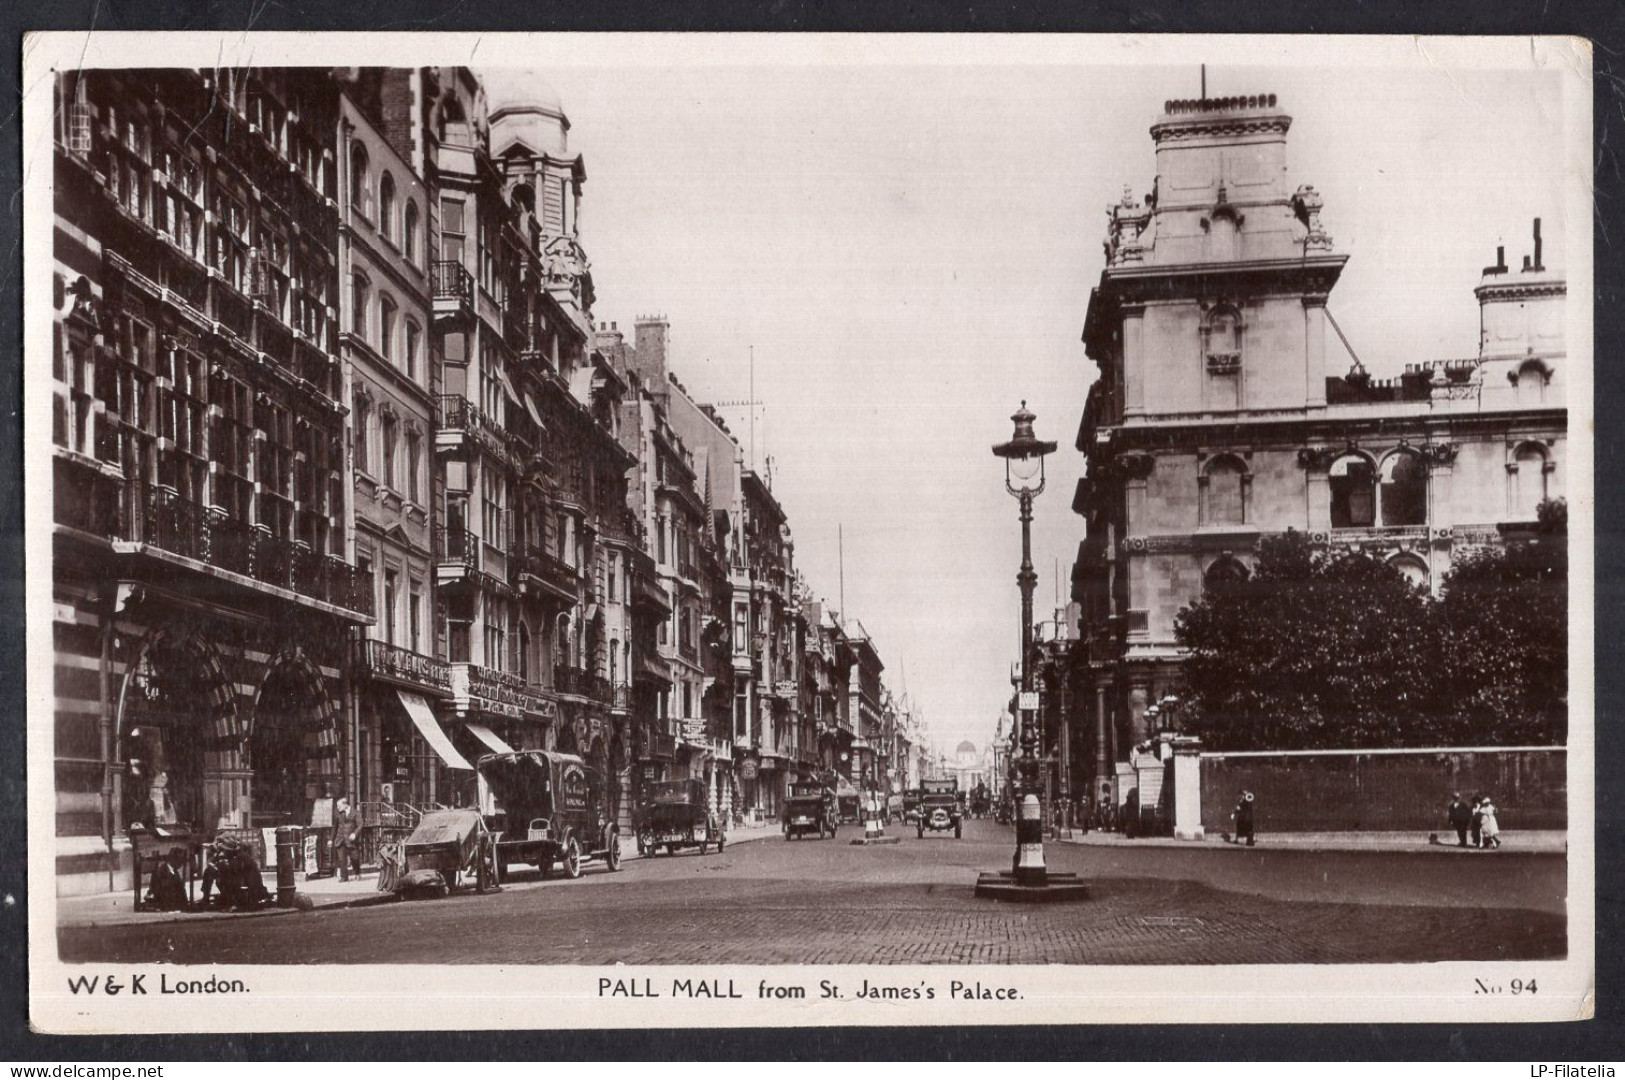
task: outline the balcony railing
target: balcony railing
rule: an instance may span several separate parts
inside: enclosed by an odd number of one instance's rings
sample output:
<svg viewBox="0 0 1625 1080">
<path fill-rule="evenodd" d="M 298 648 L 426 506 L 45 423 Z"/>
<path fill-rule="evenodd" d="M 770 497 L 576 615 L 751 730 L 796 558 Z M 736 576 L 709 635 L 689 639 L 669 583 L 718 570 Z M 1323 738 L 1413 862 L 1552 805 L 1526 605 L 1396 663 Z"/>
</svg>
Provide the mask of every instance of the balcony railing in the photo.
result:
<svg viewBox="0 0 1625 1080">
<path fill-rule="evenodd" d="M 474 292 L 472 276 L 461 263 L 454 260 L 436 260 L 432 265 L 432 281 L 433 295 L 435 299 L 449 299 L 470 303 Z"/>
<path fill-rule="evenodd" d="M 450 666 L 445 662 L 404 648 L 376 640 L 366 640 L 361 643 L 361 667 L 364 674 L 450 694 Z"/>
<path fill-rule="evenodd" d="M 531 578 L 560 595 L 573 600 L 577 595 L 579 576 L 577 570 L 543 548 L 533 545 L 523 545 L 517 549 L 509 562 L 512 584 L 523 586 L 526 578 Z"/>
<path fill-rule="evenodd" d="M 443 565 L 450 564 L 477 571 L 482 567 L 482 545 L 479 537 L 469 530 L 438 526 L 435 530 L 435 546 L 439 562 Z"/>
<path fill-rule="evenodd" d="M 266 528 L 247 524 L 217 508 L 205 507 L 162 486 L 130 482 L 126 488 L 115 533 L 121 539 L 144 544 L 310 598 L 371 616 L 374 610 L 371 580 L 358 577 L 354 567 L 337 557 L 312 550 L 307 545 L 277 537 Z"/>
<path fill-rule="evenodd" d="M 563 666 L 555 669 L 555 689 L 560 693 L 587 698 L 607 705 L 611 702 L 612 696 L 609 680 L 600 675 L 577 667 Z"/>
</svg>

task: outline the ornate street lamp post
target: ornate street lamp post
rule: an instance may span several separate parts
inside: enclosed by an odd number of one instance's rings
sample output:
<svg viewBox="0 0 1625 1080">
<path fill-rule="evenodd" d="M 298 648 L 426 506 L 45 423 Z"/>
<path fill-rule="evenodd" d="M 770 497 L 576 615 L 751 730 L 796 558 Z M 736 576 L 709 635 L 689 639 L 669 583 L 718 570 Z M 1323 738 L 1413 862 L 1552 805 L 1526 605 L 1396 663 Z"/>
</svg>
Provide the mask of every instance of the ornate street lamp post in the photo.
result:
<svg viewBox="0 0 1625 1080">
<path fill-rule="evenodd" d="M 993 453 L 1006 461 L 1006 490 L 1019 501 L 1022 536 L 1022 563 L 1016 579 L 1021 595 L 1019 693 L 1015 718 L 1019 755 L 1016 759 L 1017 847 L 1012 873 L 980 875 L 976 894 L 999 899 L 1038 900 L 1083 899 L 1088 889 L 1071 874 L 1049 874 L 1044 862 L 1039 747 L 1038 710 L 1025 707 L 1035 689 L 1032 659 L 1033 631 L 1033 594 L 1037 579 L 1031 556 L 1032 501 L 1045 489 L 1044 457 L 1056 450 L 1058 444 L 1037 439 L 1033 426 L 1035 416 L 1023 403 L 1013 416 L 1014 430 L 1011 440 L 993 447 Z"/>
</svg>

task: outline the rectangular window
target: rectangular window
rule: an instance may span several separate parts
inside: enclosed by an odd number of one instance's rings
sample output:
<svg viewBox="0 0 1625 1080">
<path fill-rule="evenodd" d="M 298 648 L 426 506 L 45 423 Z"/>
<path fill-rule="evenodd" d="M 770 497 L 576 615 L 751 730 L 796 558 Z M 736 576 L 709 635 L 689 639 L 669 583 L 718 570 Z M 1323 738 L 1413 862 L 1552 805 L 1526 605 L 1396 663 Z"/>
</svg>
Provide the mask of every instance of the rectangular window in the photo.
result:
<svg viewBox="0 0 1625 1080">
<path fill-rule="evenodd" d="M 421 464 L 422 440 L 419 434 L 413 432 L 407 436 L 407 482 L 406 495 L 409 500 L 420 505 L 424 502 L 421 486 Z"/>
<path fill-rule="evenodd" d="M 400 485 L 396 469 L 396 446 L 398 439 L 398 422 L 393 416 L 385 416 L 381 425 L 382 455 L 382 481 L 388 487 L 398 490 Z"/>
<path fill-rule="evenodd" d="M 391 644 L 397 644 L 397 607 L 399 596 L 399 584 L 397 571 L 388 568 L 383 575 L 384 587 L 382 621 L 383 636 L 385 641 Z"/>
<path fill-rule="evenodd" d="M 408 602 L 408 646 L 414 652 L 422 652 L 421 633 L 422 603 L 422 594 L 415 584 L 410 590 Z"/>
</svg>

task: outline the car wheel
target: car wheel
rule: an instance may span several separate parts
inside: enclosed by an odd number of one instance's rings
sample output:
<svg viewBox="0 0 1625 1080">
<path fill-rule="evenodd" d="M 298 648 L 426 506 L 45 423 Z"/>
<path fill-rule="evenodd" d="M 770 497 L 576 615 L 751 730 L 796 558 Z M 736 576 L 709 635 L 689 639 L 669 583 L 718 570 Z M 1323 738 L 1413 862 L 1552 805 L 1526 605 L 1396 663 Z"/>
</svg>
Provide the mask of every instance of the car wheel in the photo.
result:
<svg viewBox="0 0 1625 1080">
<path fill-rule="evenodd" d="M 573 833 L 566 839 L 564 852 L 561 862 L 564 875 L 570 879 L 576 879 L 580 877 L 582 872 L 582 859 L 580 845 Z"/>
<path fill-rule="evenodd" d="M 607 868 L 612 872 L 618 871 L 621 867 L 621 858 L 618 834 L 612 831 L 608 837 L 608 842 L 604 857 Z"/>
</svg>

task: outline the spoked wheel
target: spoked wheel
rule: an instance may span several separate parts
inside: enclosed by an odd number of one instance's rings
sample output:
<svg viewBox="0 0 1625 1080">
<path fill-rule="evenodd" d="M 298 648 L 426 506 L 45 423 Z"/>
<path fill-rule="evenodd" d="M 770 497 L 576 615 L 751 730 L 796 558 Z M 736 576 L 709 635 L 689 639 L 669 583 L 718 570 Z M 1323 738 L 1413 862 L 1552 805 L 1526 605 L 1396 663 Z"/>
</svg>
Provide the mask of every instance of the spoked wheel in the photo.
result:
<svg viewBox="0 0 1625 1080">
<path fill-rule="evenodd" d="M 616 872 L 621 868 L 621 858 L 618 834 L 612 831 L 608 837 L 608 842 L 605 853 L 604 860 L 609 871 Z"/>
<path fill-rule="evenodd" d="M 582 873 L 582 863 L 581 850 L 576 837 L 572 834 L 566 840 L 561 862 L 564 875 L 570 879 L 578 879 Z"/>
</svg>

